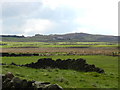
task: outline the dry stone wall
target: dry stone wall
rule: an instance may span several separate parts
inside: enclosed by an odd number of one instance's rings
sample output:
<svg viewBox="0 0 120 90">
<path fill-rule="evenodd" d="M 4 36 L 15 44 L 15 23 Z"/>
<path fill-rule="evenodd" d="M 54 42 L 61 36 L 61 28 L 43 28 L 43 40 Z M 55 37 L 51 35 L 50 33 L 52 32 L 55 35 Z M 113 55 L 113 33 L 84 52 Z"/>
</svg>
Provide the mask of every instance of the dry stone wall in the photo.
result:
<svg viewBox="0 0 120 90">
<path fill-rule="evenodd" d="M 59 59 L 55 60 L 52 60 L 52 58 L 42 58 L 40 59 L 36 62 L 35 63 L 33 62 L 29 64 L 21 65 L 18 66 L 24 66 L 38 69 L 41 68 L 45 69 L 49 67 L 50 68 L 54 68 L 65 69 L 69 69 L 78 71 L 91 72 L 105 73 L 106 72 L 102 69 L 98 67 L 96 67 L 93 63 L 92 65 L 87 63 L 86 60 L 85 60 L 81 58 L 74 60 L 76 59 L 69 59 L 63 60 Z M 11 63 L 11 65 L 17 65 L 15 63 Z"/>
</svg>

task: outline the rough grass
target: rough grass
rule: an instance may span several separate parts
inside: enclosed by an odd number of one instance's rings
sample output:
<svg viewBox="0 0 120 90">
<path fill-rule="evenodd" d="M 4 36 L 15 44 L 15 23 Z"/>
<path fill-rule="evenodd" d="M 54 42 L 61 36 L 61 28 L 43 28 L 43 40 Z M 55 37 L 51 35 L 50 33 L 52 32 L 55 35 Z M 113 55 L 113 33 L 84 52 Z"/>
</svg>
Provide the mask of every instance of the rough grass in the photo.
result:
<svg viewBox="0 0 120 90">
<path fill-rule="evenodd" d="M 21 78 L 30 79 L 28 80 L 44 81 L 48 81 L 52 83 L 56 83 L 60 85 L 64 88 L 117 88 L 118 86 L 118 57 L 106 56 L 79 56 L 75 55 L 77 56 L 46 56 L 28 57 L 2 57 L 2 62 L 5 63 L 10 64 L 11 62 L 15 62 L 17 64 L 24 64 L 28 63 L 35 62 L 40 58 L 53 58 L 55 60 L 59 58 L 64 60 L 65 59 L 72 58 L 76 59 L 78 58 L 82 58 L 86 59 L 88 64 L 95 64 L 96 66 L 104 69 L 106 73 L 105 74 L 101 74 L 94 72 L 79 72 L 72 70 L 67 70 L 53 69 L 49 68 L 45 69 L 36 69 L 24 67 L 10 66 L 11 65 L 5 66 L 3 66 L 2 69 L 3 72 L 1 73 L 5 73 L 9 71 L 14 73 L 17 76 Z"/>
<path fill-rule="evenodd" d="M 2 51 L 1 52 L 16 53 L 40 53 L 51 54 L 55 53 L 54 54 L 62 53 L 66 54 L 65 53 L 67 54 L 72 53 L 72 54 L 85 55 L 97 55 L 95 54 L 99 55 L 97 54 L 102 55 L 113 55 L 113 52 L 118 52 L 120 51 L 116 48 L 114 48 L 110 47 L 112 48 L 108 47 L 99 47 L 95 48 L 97 47 L 92 48 L 94 47 L 90 48 L 62 48 L 64 47 L 58 48 L 53 47 L 47 48 L 49 47 L 44 48 L 40 47 L 42 48 L 2 48 Z"/>
<path fill-rule="evenodd" d="M 3 66 L 3 73 L 5 73 L 9 71 L 13 72 L 15 75 L 23 79 L 24 77 L 24 79 L 40 81 L 45 81 L 53 83 L 53 84 L 56 83 L 60 85 L 64 88 L 116 88 L 117 86 L 117 82 L 118 78 L 115 74 L 111 73 L 104 74 L 100 74 L 93 72 L 86 72 L 88 73 L 83 72 L 79 72 L 71 70 L 67 70 L 53 69 L 49 70 L 51 69 L 35 69 L 24 67 L 8 66 Z"/>
</svg>

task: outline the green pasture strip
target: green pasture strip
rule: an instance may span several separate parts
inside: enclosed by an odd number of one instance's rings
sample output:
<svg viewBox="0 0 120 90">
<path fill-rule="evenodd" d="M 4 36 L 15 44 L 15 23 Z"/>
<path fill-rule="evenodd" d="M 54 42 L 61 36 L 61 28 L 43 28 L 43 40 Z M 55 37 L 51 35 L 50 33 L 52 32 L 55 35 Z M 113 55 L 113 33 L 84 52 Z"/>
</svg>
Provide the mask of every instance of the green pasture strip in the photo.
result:
<svg viewBox="0 0 120 90">
<path fill-rule="evenodd" d="M 47 45 L 45 46 L 38 46 L 40 47 L 36 46 L 21 46 L 23 47 L 19 46 L 21 47 L 17 46 L 13 47 L 12 46 L 10 47 L 6 46 L 8 47 L 2 46 L 0 46 L 0 48 L 27 48 L 25 47 L 30 48 L 40 48 L 44 47 L 42 48 L 47 47 L 45 48 L 49 47 L 48 48 L 52 47 L 65 48 L 63 47 L 68 48 L 75 47 L 73 48 L 77 47 L 77 48 L 81 47 L 79 48 L 84 47 L 89 47 L 87 48 L 92 47 L 119 47 L 117 45 L 113 45 L 109 46 L 105 45 L 95 46 L 91 46 L 77 45 L 74 46 L 72 45 L 66 46 L 68 45 L 64 46 L 58 45 L 59 46 L 55 45 L 54 46 L 52 45 Z"/>
<path fill-rule="evenodd" d="M 111 44 L 115 44 L 117 43 L 109 42 L 56 42 L 56 44 L 95 44 L 102 45 Z"/>
<path fill-rule="evenodd" d="M 6 44 L 4 45 L 0 45 L 1 48 L 5 48 L 18 47 L 116 47 L 119 45 L 117 43 L 103 42 L 0 42 L 0 44 Z"/>
<path fill-rule="evenodd" d="M 117 65 L 118 61 L 118 57 L 106 56 L 94 55 L 86 56 L 72 55 L 65 56 L 61 55 L 57 56 L 31 56 L 25 57 L 27 56 L 21 57 L 2 57 L 2 62 L 4 63 L 11 64 L 9 63 L 13 62 L 17 64 L 25 64 L 33 62 L 36 62 L 38 59 L 43 58 L 52 58 L 54 60 L 59 59 L 59 58 L 63 60 L 70 58 L 73 59 L 83 58 L 84 59 L 89 63 L 87 64 L 94 64 L 98 67 L 100 67 L 106 69 L 106 71 L 110 71 L 115 72 L 113 71 L 117 72 L 118 68 L 117 70 L 118 64 Z M 116 68 L 111 68 L 114 67 Z"/>
<path fill-rule="evenodd" d="M 6 45 L 2 45 L 0 46 L 4 48 L 17 47 L 38 47 L 39 46 L 40 48 L 41 45 L 45 45 L 49 43 L 41 42 L 0 42 L 0 44 L 8 44 Z"/>
<path fill-rule="evenodd" d="M 2 62 L 4 63 L 11 64 L 9 63 L 13 62 L 17 64 L 24 64 L 28 63 L 35 62 L 39 59 L 42 58 L 51 58 L 55 60 L 59 58 L 64 60 L 69 58 L 74 59 L 81 58 L 86 59 L 88 64 L 95 64 L 96 66 L 104 69 L 106 73 L 105 74 L 101 74 L 94 72 L 80 72 L 72 70 L 53 69 L 49 68 L 45 69 L 36 69 L 24 67 L 19 67 L 10 65 L 2 67 L 2 73 L 4 73 L 4 74 L 9 71 L 10 72 L 12 72 L 17 76 L 24 79 L 40 81 L 47 81 L 52 83 L 52 84 L 56 83 L 63 87 L 64 88 L 117 88 L 118 86 L 118 57 L 106 56 L 82 56 L 74 55 L 76 56 L 70 55 L 72 56 L 41 56 L 23 57 L 2 57 Z"/>
</svg>

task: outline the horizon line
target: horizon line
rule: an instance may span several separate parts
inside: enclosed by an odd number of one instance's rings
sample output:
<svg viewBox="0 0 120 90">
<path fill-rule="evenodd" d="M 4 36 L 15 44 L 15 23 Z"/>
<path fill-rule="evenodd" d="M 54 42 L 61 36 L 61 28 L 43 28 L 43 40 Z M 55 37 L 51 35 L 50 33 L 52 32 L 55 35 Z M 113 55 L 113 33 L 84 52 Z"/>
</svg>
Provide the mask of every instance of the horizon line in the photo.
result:
<svg viewBox="0 0 120 90">
<path fill-rule="evenodd" d="M 15 36 L 25 36 L 29 37 L 30 36 L 34 36 L 38 34 L 39 35 L 60 35 L 73 34 L 78 34 L 76 33 L 81 34 L 83 34 L 81 33 L 86 34 L 97 35 L 110 36 L 119 36 L 119 34 L 117 35 L 110 35 L 106 34 L 108 35 L 104 34 L 94 34 L 81 32 L 74 32 L 72 33 L 56 33 L 54 34 L 50 33 L 52 34 L 47 34 L 37 33 L 33 35 L 29 35 L 19 34 L 0 34 L 0 36 L 4 35 Z"/>
</svg>

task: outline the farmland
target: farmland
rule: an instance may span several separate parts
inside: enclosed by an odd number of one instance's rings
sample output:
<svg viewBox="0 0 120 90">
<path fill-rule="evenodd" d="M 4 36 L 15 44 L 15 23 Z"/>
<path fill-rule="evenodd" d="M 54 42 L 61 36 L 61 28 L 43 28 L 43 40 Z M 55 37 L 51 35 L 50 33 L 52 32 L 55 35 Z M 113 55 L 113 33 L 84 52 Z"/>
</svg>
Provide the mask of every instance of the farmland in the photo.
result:
<svg viewBox="0 0 120 90">
<path fill-rule="evenodd" d="M 83 55 L 89 55 L 87 54 L 94 55 L 113 55 L 113 52 L 119 52 L 118 49 L 118 45 L 117 43 L 103 42 L 0 42 L 0 44 L 2 48 L 2 52 L 15 53 L 43 53 L 56 54 L 61 53 L 68 54 Z"/>
<path fill-rule="evenodd" d="M 12 56 L 2 57 L 2 63 L 5 63 L 9 65 L 2 65 L 2 73 L 4 74 L 9 71 L 10 72 L 14 73 L 17 76 L 24 79 L 40 81 L 47 81 L 53 83 L 53 84 L 56 83 L 63 87 L 64 88 L 117 88 L 118 86 L 118 57 L 116 56 L 113 57 L 113 52 L 117 52 L 118 56 L 119 54 L 118 45 L 117 43 L 109 42 L 0 42 L 1 49 L 3 49 L 0 52 L 3 53 L 18 53 L 16 54 L 23 53 L 37 53 L 40 55 L 38 56 L 20 56 L 14 57 Z M 105 70 L 105 73 L 101 74 L 96 72 L 81 72 L 73 70 L 69 70 L 54 68 L 55 69 L 50 68 L 44 69 L 37 69 L 25 67 L 22 67 L 10 65 L 8 64 L 11 64 L 13 62 L 20 65 L 24 64 L 28 64 L 32 62 L 37 62 L 38 58 L 39 60 L 41 58 L 51 58 L 54 60 L 59 59 L 59 58 L 63 60 L 70 58 L 71 59 L 75 59 L 82 58 L 86 60 L 88 64 L 92 64 Z"/>
</svg>

